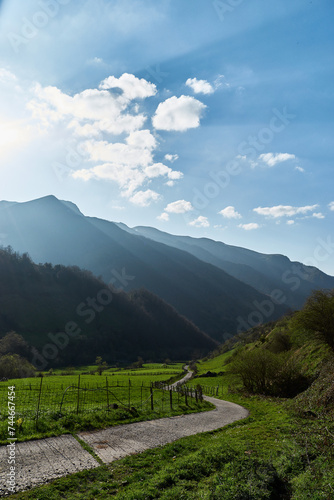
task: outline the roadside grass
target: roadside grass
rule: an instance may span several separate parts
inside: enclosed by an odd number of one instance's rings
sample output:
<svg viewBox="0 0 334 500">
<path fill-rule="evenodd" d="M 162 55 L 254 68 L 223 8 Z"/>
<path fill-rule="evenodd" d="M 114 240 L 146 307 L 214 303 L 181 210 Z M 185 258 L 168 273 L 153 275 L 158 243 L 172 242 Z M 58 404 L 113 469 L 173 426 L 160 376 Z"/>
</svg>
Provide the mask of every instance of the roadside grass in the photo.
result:
<svg viewBox="0 0 334 500">
<path fill-rule="evenodd" d="M 219 360 L 219 371 L 224 373 L 218 377 L 194 378 L 188 382 L 188 386 L 195 387 L 198 383 L 203 385 L 203 393 L 242 405 L 250 411 L 250 415 L 245 419 L 229 425 L 219 430 L 187 437 L 165 446 L 127 457 L 96 469 L 71 475 L 30 491 L 13 495 L 8 498 L 50 500 L 67 499 L 71 500 L 82 499 L 151 500 L 155 499 L 170 500 L 174 499 L 233 500 L 291 499 L 296 500 L 330 500 L 334 498 L 334 412 L 329 407 L 319 410 L 317 399 L 320 393 L 320 384 L 327 385 L 334 380 L 330 372 L 327 379 L 318 378 L 318 386 L 311 387 L 295 399 L 284 399 L 245 394 L 242 390 L 238 377 L 222 369 L 222 359 Z M 309 346 L 300 351 L 312 371 L 317 367 L 314 358 L 318 359 L 323 355 Z M 204 362 L 198 373 L 215 370 L 213 359 Z"/>
<path fill-rule="evenodd" d="M 334 498 L 334 452 L 329 432 L 334 434 L 334 424 L 326 420 L 304 415 L 293 400 L 246 395 L 239 391 L 237 378 L 226 373 L 223 388 L 219 393 L 219 398 L 240 404 L 250 411 L 249 417 L 218 430 L 181 439 L 171 444 L 128 457 L 89 471 L 84 471 L 58 480 L 30 491 L 13 495 L 9 498 L 45 500 L 75 499 L 99 500 L 111 498 L 118 500 L 189 499 L 217 500 L 255 500 L 260 499 L 329 500 Z M 207 393 L 218 384 L 216 378 L 208 378 Z M 188 384 L 193 387 L 200 379 L 193 379 Z"/>
<path fill-rule="evenodd" d="M 326 461 L 324 457 L 314 457 L 310 455 L 310 450 L 305 448 L 300 432 L 308 419 L 299 419 L 285 401 L 255 396 L 249 397 L 230 393 L 229 400 L 243 405 L 251 412 L 249 417 L 217 431 L 197 435 L 181 439 L 174 443 L 125 458 L 94 470 L 81 472 L 27 492 L 13 495 L 9 498 L 49 500 L 67 499 L 72 500 L 83 498 L 88 500 L 114 498 L 118 500 L 185 499 L 225 500 L 262 499 L 297 499 L 327 500 L 332 498 L 331 485 L 334 479 L 333 462 Z"/>
</svg>

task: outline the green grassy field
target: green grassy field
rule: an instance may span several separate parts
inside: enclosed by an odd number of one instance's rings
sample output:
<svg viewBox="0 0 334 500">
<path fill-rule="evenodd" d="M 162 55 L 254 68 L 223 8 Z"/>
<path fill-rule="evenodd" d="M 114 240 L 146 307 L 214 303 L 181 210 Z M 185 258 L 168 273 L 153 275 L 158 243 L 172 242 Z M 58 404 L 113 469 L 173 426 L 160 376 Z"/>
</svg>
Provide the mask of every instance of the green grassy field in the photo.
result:
<svg viewBox="0 0 334 500">
<path fill-rule="evenodd" d="M 320 440 L 324 438 L 326 432 L 319 422 L 310 422 L 310 418 L 300 418 L 286 401 L 256 396 L 250 397 L 234 394 L 225 394 L 223 399 L 242 404 L 250 411 L 250 417 L 219 430 L 181 439 L 174 443 L 123 459 L 90 471 L 86 471 L 54 481 L 52 484 L 9 497 L 15 499 L 58 500 L 62 499 L 73 500 L 81 499 L 94 500 L 113 498 L 117 500 L 183 500 L 228 500 L 293 499 L 328 500 L 333 499 L 334 463 L 320 453 L 315 457 Z M 305 432 L 306 426 L 310 432 Z"/>
<path fill-rule="evenodd" d="M 178 380 L 184 375 L 182 364 L 169 365 L 149 364 L 137 369 L 127 369 L 107 370 L 100 374 L 90 375 L 86 366 L 76 370 L 76 374 L 60 375 L 61 370 L 50 376 L 46 374 L 42 377 L 12 380 L 0 383 L 0 444 L 6 444 L 8 436 L 8 387 L 15 387 L 15 428 L 18 441 L 35 438 L 58 435 L 67 432 L 100 428 L 118 424 L 210 409 L 210 405 L 205 402 L 200 403 L 177 392 L 172 392 L 172 407 L 170 403 L 170 395 L 163 388 L 156 387 L 156 383 Z"/>
<path fill-rule="evenodd" d="M 48 485 L 9 497 L 14 499 L 65 500 L 99 500 L 111 498 L 118 500 L 196 500 L 277 500 L 332 500 L 334 496 L 334 422 L 332 405 L 334 374 L 334 363 L 325 365 L 328 349 L 316 339 L 306 340 L 297 332 L 291 338 L 293 356 L 302 363 L 308 373 L 319 376 L 313 385 L 296 398 L 286 399 L 244 393 L 239 377 L 229 372 L 229 359 L 231 352 L 198 363 L 198 376 L 209 371 L 221 374 L 215 377 L 196 377 L 187 384 L 191 387 L 201 384 L 204 393 L 242 405 L 251 412 L 247 418 L 218 430 L 181 439 L 169 445 L 128 457 L 90 471 L 84 471 L 55 481 Z M 270 336 L 246 344 L 245 349 L 263 348 L 275 341 L 275 328 Z"/>
<path fill-rule="evenodd" d="M 208 371 L 217 372 L 224 372 L 228 369 L 228 364 L 226 364 L 227 360 L 234 354 L 234 349 L 223 354 L 217 356 L 211 359 L 200 360 L 196 365 L 198 369 L 198 374 L 203 374 Z"/>
</svg>

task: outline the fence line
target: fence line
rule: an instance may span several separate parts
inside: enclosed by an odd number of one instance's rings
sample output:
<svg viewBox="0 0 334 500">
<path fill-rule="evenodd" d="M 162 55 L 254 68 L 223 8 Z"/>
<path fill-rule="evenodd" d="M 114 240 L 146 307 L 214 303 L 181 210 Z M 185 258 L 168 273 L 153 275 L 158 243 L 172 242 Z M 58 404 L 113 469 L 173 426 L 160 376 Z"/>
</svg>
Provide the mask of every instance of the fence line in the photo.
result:
<svg viewBox="0 0 334 500">
<path fill-rule="evenodd" d="M 142 412 L 157 411 L 166 409 L 166 404 L 172 410 L 183 405 L 190 406 L 190 402 L 194 400 L 198 403 L 202 398 L 202 391 L 197 388 L 188 387 L 184 385 L 170 386 L 163 382 L 146 383 L 137 384 L 130 380 L 126 382 L 116 380 L 114 384 L 107 376 L 104 383 L 98 382 L 94 385 L 90 382 L 83 383 L 79 374 L 77 383 L 69 386 L 48 384 L 44 377 L 41 377 L 39 384 L 16 384 L 16 417 L 36 422 L 38 428 L 38 421 L 44 416 L 50 416 L 56 418 L 69 413 L 80 415 L 84 413 L 102 411 L 109 412 L 119 409 L 131 412 L 139 410 Z M 7 404 L 7 386 L 0 386 L 0 408 L 2 414 Z"/>
</svg>

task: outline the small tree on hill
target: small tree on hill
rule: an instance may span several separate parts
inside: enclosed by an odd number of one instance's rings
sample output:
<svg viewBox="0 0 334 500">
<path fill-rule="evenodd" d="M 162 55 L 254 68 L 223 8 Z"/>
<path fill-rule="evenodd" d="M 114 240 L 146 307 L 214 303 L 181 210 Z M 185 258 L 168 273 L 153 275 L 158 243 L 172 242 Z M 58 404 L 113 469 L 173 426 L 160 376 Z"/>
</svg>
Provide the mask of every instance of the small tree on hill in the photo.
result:
<svg viewBox="0 0 334 500">
<path fill-rule="evenodd" d="M 100 376 L 102 373 L 104 369 L 105 371 L 108 367 L 108 366 L 106 362 L 107 361 L 103 361 L 101 356 L 98 356 L 96 359 L 95 363 L 97 366 L 97 370 Z"/>
<path fill-rule="evenodd" d="M 317 290 L 319 291 L 314 291 L 307 301 L 302 310 L 296 313 L 293 321 L 295 326 L 310 330 L 321 335 L 324 341 L 329 345 L 332 350 L 334 350 L 334 290 Z"/>
</svg>

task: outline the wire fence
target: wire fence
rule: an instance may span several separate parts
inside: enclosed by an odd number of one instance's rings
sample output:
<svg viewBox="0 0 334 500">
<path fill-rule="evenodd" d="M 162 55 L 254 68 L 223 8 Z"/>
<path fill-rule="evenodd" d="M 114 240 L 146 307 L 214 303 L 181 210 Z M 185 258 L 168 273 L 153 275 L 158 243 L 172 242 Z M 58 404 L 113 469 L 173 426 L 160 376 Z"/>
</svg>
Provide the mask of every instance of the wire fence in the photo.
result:
<svg viewBox="0 0 334 500">
<path fill-rule="evenodd" d="M 165 382 L 137 383 L 130 380 L 110 382 L 108 377 L 99 381 L 83 382 L 79 374 L 76 382 L 67 386 L 63 384 L 51 384 L 42 377 L 36 382 L 16 385 L 15 391 L 16 419 L 35 421 L 37 428 L 39 419 L 43 417 L 58 417 L 69 414 L 81 414 L 104 411 L 108 413 L 118 409 L 134 412 L 147 413 L 155 411 L 163 412 L 176 410 L 183 406 L 190 406 L 192 401 L 198 402 L 202 400 L 202 391 L 198 389 L 180 385 L 176 386 L 168 386 Z M 0 403 L 1 417 L 6 419 L 8 398 L 8 388 L 4 384 L 0 389 Z"/>
</svg>

